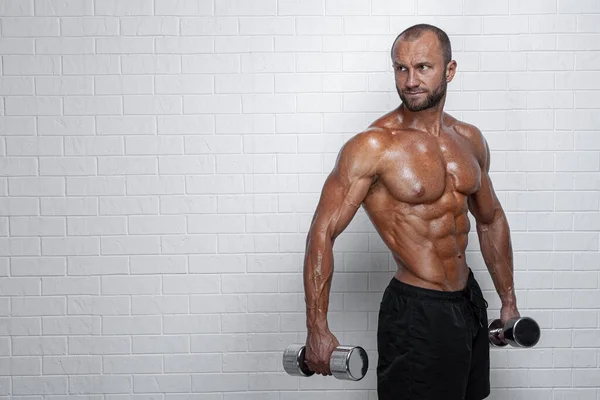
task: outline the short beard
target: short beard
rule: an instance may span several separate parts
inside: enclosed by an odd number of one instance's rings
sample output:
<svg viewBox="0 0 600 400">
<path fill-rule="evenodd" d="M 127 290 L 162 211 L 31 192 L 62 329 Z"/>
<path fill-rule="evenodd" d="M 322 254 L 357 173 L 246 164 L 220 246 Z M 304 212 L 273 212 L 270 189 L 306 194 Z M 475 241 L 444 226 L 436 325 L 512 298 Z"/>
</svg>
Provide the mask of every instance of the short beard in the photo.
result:
<svg viewBox="0 0 600 400">
<path fill-rule="evenodd" d="M 447 87 L 447 83 L 445 79 L 442 79 L 442 81 L 434 90 L 434 91 L 427 95 L 426 99 L 420 102 L 415 101 L 411 102 L 404 96 L 402 91 L 396 86 L 399 95 L 405 107 L 412 112 L 416 112 L 425 110 L 430 108 L 435 107 L 439 104 L 446 93 Z"/>
</svg>

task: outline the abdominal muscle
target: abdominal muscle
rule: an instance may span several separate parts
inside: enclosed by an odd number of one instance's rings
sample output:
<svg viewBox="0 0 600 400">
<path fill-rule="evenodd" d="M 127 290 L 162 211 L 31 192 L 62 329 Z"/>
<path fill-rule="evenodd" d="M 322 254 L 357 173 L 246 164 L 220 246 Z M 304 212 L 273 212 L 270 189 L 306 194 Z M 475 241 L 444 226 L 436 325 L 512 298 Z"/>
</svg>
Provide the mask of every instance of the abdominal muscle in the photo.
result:
<svg viewBox="0 0 600 400">
<path fill-rule="evenodd" d="M 425 204 L 413 204 L 397 201 L 385 189 L 370 194 L 363 204 L 366 212 L 381 237 L 391 251 L 398 266 L 395 278 L 410 285 L 441 291 L 457 291 L 465 288 L 468 277 L 469 270 L 465 258 L 465 250 L 467 246 L 470 224 L 467 214 L 467 197 L 455 190 L 445 191 L 441 198 L 436 201 Z"/>
</svg>

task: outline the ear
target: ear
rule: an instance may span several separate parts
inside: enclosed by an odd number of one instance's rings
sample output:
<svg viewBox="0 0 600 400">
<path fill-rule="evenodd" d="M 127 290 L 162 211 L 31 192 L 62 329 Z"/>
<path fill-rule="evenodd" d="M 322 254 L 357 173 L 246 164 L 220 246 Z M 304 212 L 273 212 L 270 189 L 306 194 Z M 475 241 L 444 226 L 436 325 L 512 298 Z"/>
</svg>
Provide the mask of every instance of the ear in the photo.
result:
<svg viewBox="0 0 600 400">
<path fill-rule="evenodd" d="M 446 82 L 448 83 L 452 81 L 454 77 L 456 72 L 457 64 L 455 60 L 453 60 L 448 63 L 445 73 Z"/>
</svg>

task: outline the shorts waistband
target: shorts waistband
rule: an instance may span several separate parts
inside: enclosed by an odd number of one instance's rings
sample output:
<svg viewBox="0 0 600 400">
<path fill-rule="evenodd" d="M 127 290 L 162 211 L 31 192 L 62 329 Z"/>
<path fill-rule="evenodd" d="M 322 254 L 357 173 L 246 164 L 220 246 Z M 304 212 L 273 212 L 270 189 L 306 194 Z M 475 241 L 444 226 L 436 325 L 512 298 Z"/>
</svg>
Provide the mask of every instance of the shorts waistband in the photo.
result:
<svg viewBox="0 0 600 400">
<path fill-rule="evenodd" d="M 400 295 L 418 298 L 425 298 L 450 301 L 458 301 L 468 299 L 470 294 L 469 284 L 474 278 L 473 272 L 469 270 L 468 282 L 464 289 L 457 291 L 444 291 L 419 287 L 402 282 L 395 277 L 393 277 L 389 283 L 388 287 L 395 292 Z"/>
</svg>

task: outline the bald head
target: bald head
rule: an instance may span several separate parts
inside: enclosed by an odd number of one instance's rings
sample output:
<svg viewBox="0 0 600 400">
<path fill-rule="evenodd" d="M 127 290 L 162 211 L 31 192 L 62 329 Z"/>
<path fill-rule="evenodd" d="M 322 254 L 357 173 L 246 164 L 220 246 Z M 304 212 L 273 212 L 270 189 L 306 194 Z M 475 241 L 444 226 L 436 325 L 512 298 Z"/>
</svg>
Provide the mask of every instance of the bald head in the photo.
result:
<svg viewBox="0 0 600 400">
<path fill-rule="evenodd" d="M 391 57 L 394 58 L 394 49 L 396 44 L 399 40 L 408 41 L 413 41 L 419 39 L 427 32 L 433 33 L 437 37 L 439 45 L 445 65 L 447 65 L 452 59 L 451 44 L 449 38 L 445 32 L 437 27 L 427 24 L 420 24 L 409 27 L 396 37 L 391 49 Z"/>
</svg>

